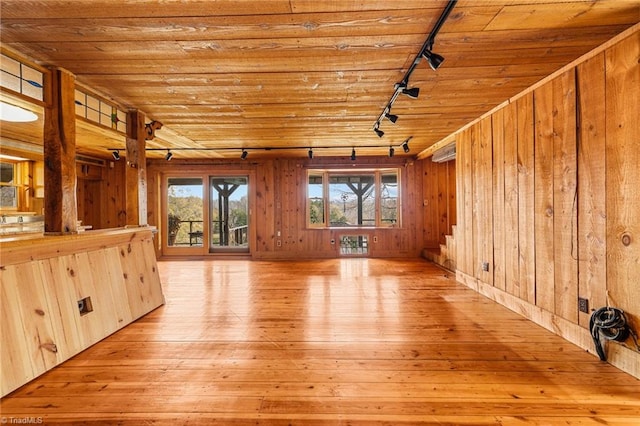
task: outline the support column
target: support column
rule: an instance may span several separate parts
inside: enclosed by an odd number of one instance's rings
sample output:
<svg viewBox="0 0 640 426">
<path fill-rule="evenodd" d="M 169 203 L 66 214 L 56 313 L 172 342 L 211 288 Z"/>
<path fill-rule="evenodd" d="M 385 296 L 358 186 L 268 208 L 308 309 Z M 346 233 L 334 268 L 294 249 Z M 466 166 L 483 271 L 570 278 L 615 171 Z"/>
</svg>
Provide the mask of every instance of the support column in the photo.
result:
<svg viewBox="0 0 640 426">
<path fill-rule="evenodd" d="M 144 114 L 137 110 L 130 110 L 128 114 L 127 123 L 126 154 L 127 163 L 125 181 L 126 179 L 126 225 L 147 225 L 147 188 L 146 165 L 146 131 L 144 122 L 145 118 Z"/>
<path fill-rule="evenodd" d="M 53 69 L 47 77 L 49 81 L 45 83 L 44 158 L 44 177 L 46 182 L 44 194 L 44 217 L 44 234 L 77 233 L 77 201 L 76 188 L 77 182 L 75 157 L 76 153 L 75 102 L 75 76 L 67 71 L 60 69 Z"/>
</svg>

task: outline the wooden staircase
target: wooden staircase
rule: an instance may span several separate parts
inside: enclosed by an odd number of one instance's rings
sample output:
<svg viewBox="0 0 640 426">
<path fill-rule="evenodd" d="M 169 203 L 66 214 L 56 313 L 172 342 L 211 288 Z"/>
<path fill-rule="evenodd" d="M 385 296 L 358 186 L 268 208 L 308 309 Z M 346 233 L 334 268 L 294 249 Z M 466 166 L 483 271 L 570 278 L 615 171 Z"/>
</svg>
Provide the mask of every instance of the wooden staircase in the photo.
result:
<svg viewBox="0 0 640 426">
<path fill-rule="evenodd" d="M 445 235 L 445 244 L 440 244 L 440 248 L 425 248 L 422 252 L 422 257 L 435 263 L 448 270 L 455 272 L 456 268 L 456 247 L 455 243 L 456 227 L 455 224 L 452 228 L 452 235 Z"/>
</svg>

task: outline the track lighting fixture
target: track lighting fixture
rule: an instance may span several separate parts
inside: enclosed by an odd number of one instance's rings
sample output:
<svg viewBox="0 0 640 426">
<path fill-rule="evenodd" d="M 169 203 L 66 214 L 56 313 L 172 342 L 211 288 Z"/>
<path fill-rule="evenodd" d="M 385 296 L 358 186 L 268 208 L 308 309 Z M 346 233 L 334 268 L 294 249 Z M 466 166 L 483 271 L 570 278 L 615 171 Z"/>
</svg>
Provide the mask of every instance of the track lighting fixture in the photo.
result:
<svg viewBox="0 0 640 426">
<path fill-rule="evenodd" d="M 118 161 L 120 158 L 119 150 L 114 150 L 112 153 L 112 155 L 114 159 L 114 160 Z"/>
<path fill-rule="evenodd" d="M 389 156 L 390 158 L 394 156 L 395 150 L 393 147 L 390 147 L 389 150 Z"/>
<path fill-rule="evenodd" d="M 407 140 L 402 143 L 402 147 L 405 153 L 408 153 L 410 150 L 408 143 L 408 140 Z"/>
<path fill-rule="evenodd" d="M 243 148 L 242 153 L 240 158 L 243 160 L 245 160 L 247 157 L 248 153 L 249 152 L 244 149 Z"/>
<path fill-rule="evenodd" d="M 445 59 L 442 56 L 432 52 L 428 49 L 424 49 L 422 53 L 422 57 L 426 59 L 430 66 L 433 71 L 437 70 Z"/>
<path fill-rule="evenodd" d="M 396 122 L 399 116 L 391 114 L 390 112 L 386 112 L 385 114 L 385 118 L 386 118 L 393 123 L 397 123 Z"/>
<path fill-rule="evenodd" d="M 400 82 L 395 84 L 394 91 L 389 101 L 378 118 L 374 128 L 378 136 L 382 137 L 382 133 L 378 133 L 378 127 L 383 118 L 387 118 L 395 124 L 398 117 L 390 114 L 390 110 L 400 93 L 414 99 L 418 98 L 419 94 L 419 87 L 408 88 L 409 81 L 413 71 L 418 65 L 423 58 L 426 59 L 430 67 L 434 70 L 438 69 L 444 60 L 444 57 L 432 52 L 432 48 L 438 33 L 457 3 L 458 0 L 448 0 L 444 9 L 415 58 L 407 70 L 403 78 Z"/>
<path fill-rule="evenodd" d="M 356 159 L 356 153 L 355 148 L 352 148 L 351 157 L 350 157 L 352 161 L 355 161 Z"/>
<path fill-rule="evenodd" d="M 165 155 L 165 159 L 166 161 L 170 161 L 172 159 L 173 155 L 171 151 L 169 150 L 167 150 L 167 154 Z"/>
<path fill-rule="evenodd" d="M 309 147 L 308 153 L 308 157 L 309 159 L 313 159 L 313 150 L 310 148 Z"/>
<path fill-rule="evenodd" d="M 418 98 L 420 89 L 416 87 L 412 88 L 408 88 L 405 86 L 401 89 L 401 93 L 413 99 L 417 99 Z"/>
<path fill-rule="evenodd" d="M 379 127 L 379 122 L 374 128 L 374 132 L 376 133 L 378 137 L 382 137 L 384 135 L 384 131 L 380 130 Z"/>
</svg>

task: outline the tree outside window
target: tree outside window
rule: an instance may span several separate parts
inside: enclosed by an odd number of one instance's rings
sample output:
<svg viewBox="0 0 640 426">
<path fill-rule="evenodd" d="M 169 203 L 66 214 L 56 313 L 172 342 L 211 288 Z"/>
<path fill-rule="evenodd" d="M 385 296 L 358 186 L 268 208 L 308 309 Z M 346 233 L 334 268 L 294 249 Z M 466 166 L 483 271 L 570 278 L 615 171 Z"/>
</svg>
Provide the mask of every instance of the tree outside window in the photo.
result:
<svg viewBox="0 0 640 426">
<path fill-rule="evenodd" d="M 307 202 L 308 222 L 311 227 L 386 227 L 398 225 L 399 211 L 399 200 L 398 169 L 370 170 L 354 172 L 350 171 L 326 171 L 310 170 L 308 174 L 308 197 Z M 329 223 L 324 222 L 327 215 L 329 219 Z"/>
</svg>

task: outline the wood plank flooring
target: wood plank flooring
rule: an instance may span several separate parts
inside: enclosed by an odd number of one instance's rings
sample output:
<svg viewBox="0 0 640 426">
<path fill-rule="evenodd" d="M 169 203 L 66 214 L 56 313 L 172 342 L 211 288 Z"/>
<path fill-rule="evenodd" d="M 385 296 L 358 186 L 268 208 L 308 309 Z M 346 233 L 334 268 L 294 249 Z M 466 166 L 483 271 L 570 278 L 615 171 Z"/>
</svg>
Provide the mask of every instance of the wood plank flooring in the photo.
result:
<svg viewBox="0 0 640 426">
<path fill-rule="evenodd" d="M 47 424 L 262 425 L 476 424 L 640 424 L 640 381 L 459 284 L 444 271 L 423 260 L 340 259 L 315 261 L 277 262 L 226 260 L 160 261 L 159 266 L 167 304 L 1 400 L 2 423 L 16 422 L 27 418 Z"/>
</svg>

